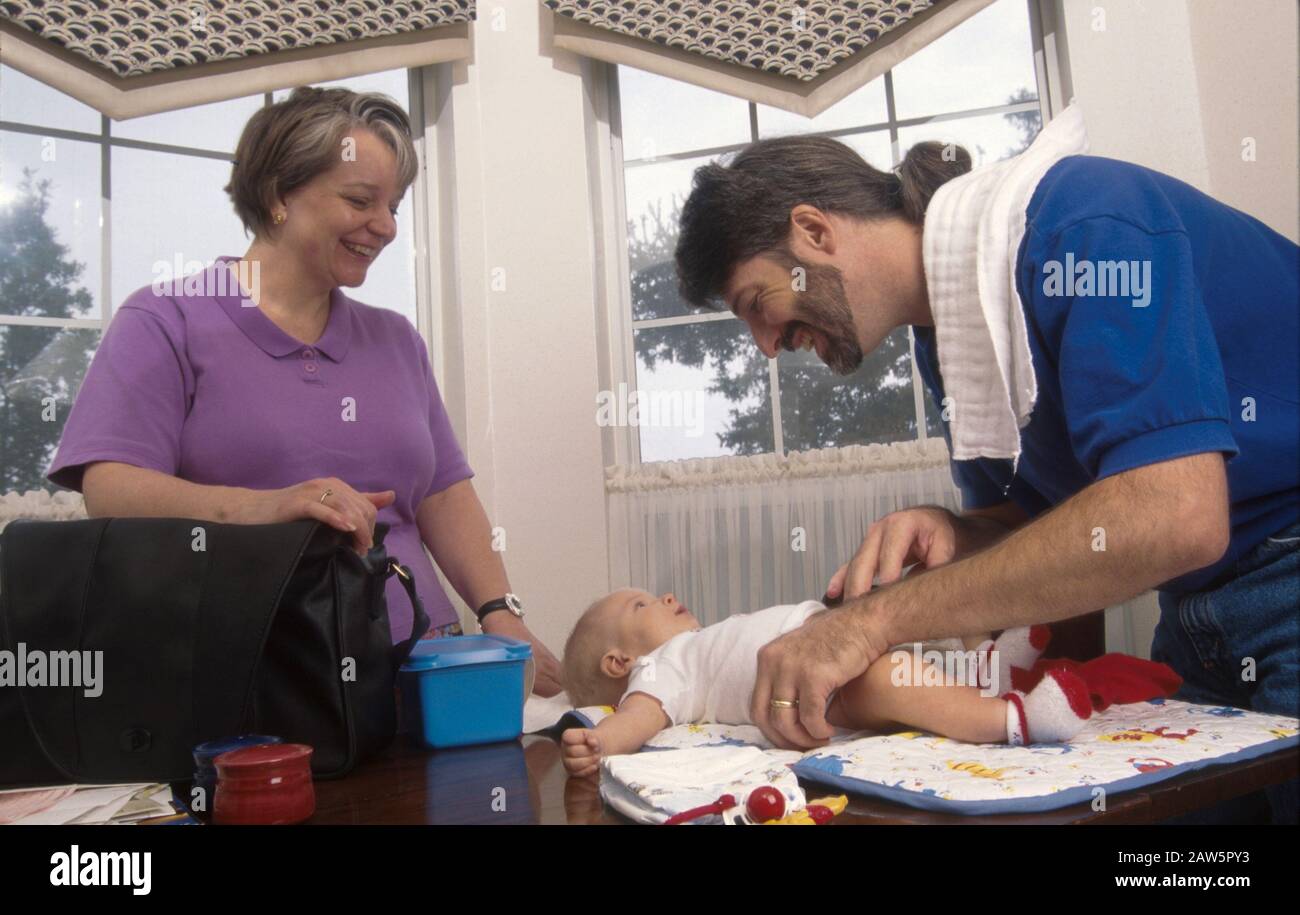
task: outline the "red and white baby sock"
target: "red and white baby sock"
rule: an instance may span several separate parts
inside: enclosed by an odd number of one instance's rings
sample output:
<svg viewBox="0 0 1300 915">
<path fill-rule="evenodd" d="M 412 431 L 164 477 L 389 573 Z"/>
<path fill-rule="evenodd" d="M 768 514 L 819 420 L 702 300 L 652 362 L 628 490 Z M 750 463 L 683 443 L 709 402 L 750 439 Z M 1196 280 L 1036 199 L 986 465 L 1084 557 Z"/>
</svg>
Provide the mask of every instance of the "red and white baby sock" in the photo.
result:
<svg viewBox="0 0 1300 915">
<path fill-rule="evenodd" d="M 1092 713 L 1091 697 L 1085 681 L 1075 673 L 1062 669 L 1053 669 L 1046 672 L 1039 684 L 1027 694 L 1015 689 L 1001 696 L 1007 703 L 1007 742 L 1014 746 L 1036 743 L 1049 743 L 1069 740 L 1079 732 Z"/>
<path fill-rule="evenodd" d="M 997 679 L 989 685 L 1000 694 L 1016 689 L 1012 667 L 1028 671 L 1043 653 L 1051 639 L 1051 629 L 1045 625 L 1037 624 L 1032 626 L 1007 629 L 995 640 L 987 640 L 977 649 L 984 655 L 981 660 L 989 667 L 989 676 L 996 674 Z"/>
</svg>

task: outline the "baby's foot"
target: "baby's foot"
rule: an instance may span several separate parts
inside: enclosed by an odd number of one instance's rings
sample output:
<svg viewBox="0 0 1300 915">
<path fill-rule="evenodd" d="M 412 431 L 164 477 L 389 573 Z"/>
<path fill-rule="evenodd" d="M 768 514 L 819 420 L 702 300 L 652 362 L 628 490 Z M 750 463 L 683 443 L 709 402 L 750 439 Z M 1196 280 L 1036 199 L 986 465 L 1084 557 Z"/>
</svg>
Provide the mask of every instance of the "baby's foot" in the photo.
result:
<svg viewBox="0 0 1300 915">
<path fill-rule="evenodd" d="M 1027 695 L 1019 691 L 1008 692 L 1002 698 L 1007 701 L 1007 742 L 1012 745 L 1061 742 L 1068 740 L 1077 734 L 1092 713 L 1092 702 L 1086 683 L 1075 673 L 1061 669 L 1048 670 L 1037 686 Z"/>
<path fill-rule="evenodd" d="M 1018 685 L 1012 667 L 1028 671 L 1043 653 L 1051 638 L 1050 628 L 1044 624 L 1005 630 L 996 641 L 987 641 L 980 647 L 981 651 L 993 651 L 986 659 L 990 677 L 996 672 L 997 680 L 990 685 L 996 692 L 1001 693 L 1016 689 Z"/>
</svg>

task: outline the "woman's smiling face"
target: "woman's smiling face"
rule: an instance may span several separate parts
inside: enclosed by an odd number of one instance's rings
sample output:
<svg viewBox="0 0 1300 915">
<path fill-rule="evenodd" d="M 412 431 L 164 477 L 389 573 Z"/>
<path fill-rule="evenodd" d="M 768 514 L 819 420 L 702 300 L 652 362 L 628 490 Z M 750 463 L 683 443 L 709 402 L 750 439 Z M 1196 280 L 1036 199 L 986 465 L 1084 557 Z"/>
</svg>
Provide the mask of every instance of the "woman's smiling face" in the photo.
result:
<svg viewBox="0 0 1300 915">
<path fill-rule="evenodd" d="M 293 253 L 309 275 L 318 276 L 331 287 L 363 285 L 369 266 L 397 234 L 396 213 L 405 189 L 399 187 L 396 155 L 374 132 L 363 127 L 351 131 L 342 141 L 338 164 L 287 195 L 283 200 L 288 219 L 278 228 L 277 245 Z"/>
</svg>

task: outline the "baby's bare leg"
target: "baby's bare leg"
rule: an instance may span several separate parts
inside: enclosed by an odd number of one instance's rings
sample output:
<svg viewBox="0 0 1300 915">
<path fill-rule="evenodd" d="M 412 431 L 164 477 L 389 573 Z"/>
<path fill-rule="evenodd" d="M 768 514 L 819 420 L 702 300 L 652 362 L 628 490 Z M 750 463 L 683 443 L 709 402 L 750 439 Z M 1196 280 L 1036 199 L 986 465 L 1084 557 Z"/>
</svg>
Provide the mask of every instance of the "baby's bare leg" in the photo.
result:
<svg viewBox="0 0 1300 915">
<path fill-rule="evenodd" d="M 895 651 L 881 657 L 862 674 L 842 687 L 830 709 L 829 722 L 837 727 L 883 731 L 905 726 L 918 728 L 951 738 L 976 743 L 999 743 L 1007 740 L 1007 704 L 1004 700 L 982 694 L 977 686 L 925 685 L 925 662 L 904 651 Z M 903 685 L 894 685 L 895 670 Z M 937 679 L 942 683 L 941 668 Z M 931 683 L 937 678 L 932 672 Z"/>
</svg>

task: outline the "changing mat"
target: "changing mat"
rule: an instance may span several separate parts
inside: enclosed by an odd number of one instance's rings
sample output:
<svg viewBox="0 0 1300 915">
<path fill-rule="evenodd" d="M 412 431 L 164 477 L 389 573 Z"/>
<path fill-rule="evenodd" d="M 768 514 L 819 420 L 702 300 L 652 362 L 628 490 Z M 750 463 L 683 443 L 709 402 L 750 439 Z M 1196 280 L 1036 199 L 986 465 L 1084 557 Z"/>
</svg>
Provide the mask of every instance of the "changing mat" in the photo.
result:
<svg viewBox="0 0 1300 915">
<path fill-rule="evenodd" d="M 837 737 L 830 745 L 801 755 L 772 748 L 755 726 L 681 725 L 661 731 L 645 747 L 656 755 L 656 768 L 674 759 L 684 766 L 689 760 L 672 751 L 750 747 L 765 751 L 777 767 L 789 766 L 800 779 L 830 786 L 847 793 L 878 797 L 921 809 L 969 815 L 1044 811 L 1092 801 L 1098 788 L 1111 795 L 1126 792 L 1203 767 L 1233 763 L 1300 743 L 1300 722 L 1293 718 L 1157 698 L 1149 702 L 1113 706 L 1096 714 L 1069 743 L 1021 746 L 969 744 L 915 731 L 883 735 Z M 615 801 L 627 794 L 622 768 L 602 765 L 602 793 L 613 806 L 644 822 L 655 818 L 628 811 L 655 807 L 643 801 L 675 796 L 682 785 L 648 783 L 642 771 L 631 793 L 641 800 Z M 602 707 L 568 712 L 551 726 L 592 726 L 613 709 Z M 690 786 L 691 798 L 727 793 L 726 784 L 699 784 L 696 778 Z M 671 799 L 659 807 L 677 812 Z M 645 758 L 645 753 L 610 760 Z"/>
<path fill-rule="evenodd" d="M 924 809 L 965 814 L 985 814 L 1043 811 L 1092 801 L 1101 787 L 1108 795 L 1134 790 L 1193 770 L 1256 757 L 1298 743 L 1297 719 L 1221 707 L 1198 705 L 1158 698 L 1148 702 L 1113 706 L 1091 718 L 1080 733 L 1067 743 L 1020 746 L 968 744 L 918 732 L 864 738 L 810 752 L 793 767 L 801 778 Z"/>
</svg>

